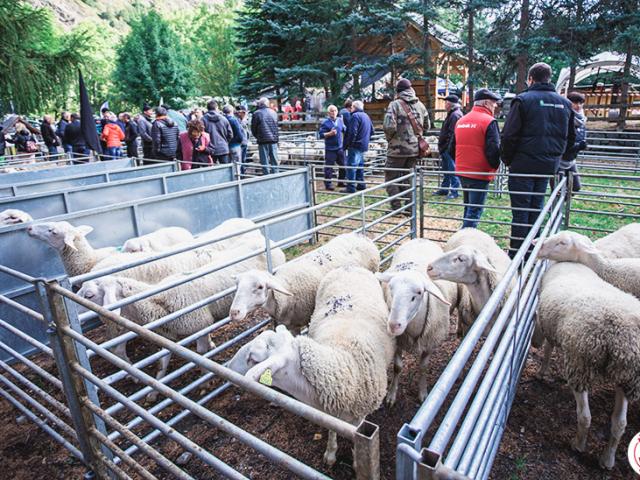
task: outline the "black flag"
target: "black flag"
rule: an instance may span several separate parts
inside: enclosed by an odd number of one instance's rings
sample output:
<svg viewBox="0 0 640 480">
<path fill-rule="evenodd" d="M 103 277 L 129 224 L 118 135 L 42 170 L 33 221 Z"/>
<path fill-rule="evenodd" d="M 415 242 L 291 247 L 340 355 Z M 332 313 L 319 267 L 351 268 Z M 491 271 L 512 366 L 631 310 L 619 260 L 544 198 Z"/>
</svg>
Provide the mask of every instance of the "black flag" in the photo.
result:
<svg viewBox="0 0 640 480">
<path fill-rule="evenodd" d="M 78 69 L 79 75 L 80 103 L 81 129 L 86 144 L 88 148 L 100 154 L 102 153 L 102 149 L 97 132 L 91 105 L 85 85 L 81 72 Z"/>
</svg>

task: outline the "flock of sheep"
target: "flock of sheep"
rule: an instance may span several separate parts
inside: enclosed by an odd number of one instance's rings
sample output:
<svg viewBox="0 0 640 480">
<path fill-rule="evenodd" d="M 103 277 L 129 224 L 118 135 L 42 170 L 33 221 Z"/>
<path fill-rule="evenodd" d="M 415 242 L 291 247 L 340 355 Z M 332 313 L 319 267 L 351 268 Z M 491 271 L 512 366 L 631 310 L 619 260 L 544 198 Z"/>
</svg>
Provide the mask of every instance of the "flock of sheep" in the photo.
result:
<svg viewBox="0 0 640 480">
<path fill-rule="evenodd" d="M 257 230 L 203 246 L 84 283 L 78 294 L 103 307 L 194 273 L 212 270 L 217 264 L 224 268 L 121 308 L 122 316 L 144 325 L 218 294 L 230 294 L 162 325 L 157 331 L 174 341 L 189 336 L 228 316 L 238 322 L 262 308 L 277 324 L 240 348 L 229 362 L 228 367 L 252 379 L 279 388 L 299 400 L 356 425 L 383 403 L 393 405 L 398 394 L 403 351 L 419 356 L 418 389 L 421 402 L 428 394 L 428 357 L 447 339 L 453 311 L 457 311 L 459 337 L 467 332 L 511 264 L 509 258 L 490 236 L 476 229 L 463 229 L 453 235 L 443 247 L 426 239 L 414 239 L 398 247 L 387 271 L 379 272 L 380 254 L 372 240 L 355 233 L 340 235 L 325 244 L 287 263 L 281 249 L 272 249 L 273 274 L 268 271 L 265 247 L 267 240 Z M 615 452 L 626 425 L 627 404 L 640 399 L 640 224 L 631 224 L 595 242 L 569 230 L 550 237 L 540 246 L 539 257 L 555 262 L 545 273 L 541 288 L 533 344 L 539 348 L 545 342 L 541 373 L 546 372 L 553 347 L 562 353 L 564 374 L 577 402 L 578 428 L 572 447 L 584 452 L 591 418 L 587 392 L 597 382 L 612 383 L 617 389 L 609 442 L 599 463 L 609 470 L 615 463 Z M 36 223 L 27 228 L 28 234 L 47 243 L 58 252 L 69 275 L 77 275 L 139 260 L 157 252 L 250 229 L 255 224 L 247 219 L 231 219 L 196 239 L 184 229 L 170 227 L 126 242 L 122 248 L 93 249 L 86 238 L 92 228 L 61 222 Z M 331 431 L 323 460 L 330 465 L 336 462 L 337 438 Z M 196 342 L 200 353 L 213 348 L 208 334 Z M 169 356 L 161 358 L 157 378 L 166 375 Z M 122 333 L 106 320 L 109 337 Z M 127 360 L 125 343 L 113 352 Z M 231 260 L 262 251 L 256 255 L 228 266 Z"/>
</svg>

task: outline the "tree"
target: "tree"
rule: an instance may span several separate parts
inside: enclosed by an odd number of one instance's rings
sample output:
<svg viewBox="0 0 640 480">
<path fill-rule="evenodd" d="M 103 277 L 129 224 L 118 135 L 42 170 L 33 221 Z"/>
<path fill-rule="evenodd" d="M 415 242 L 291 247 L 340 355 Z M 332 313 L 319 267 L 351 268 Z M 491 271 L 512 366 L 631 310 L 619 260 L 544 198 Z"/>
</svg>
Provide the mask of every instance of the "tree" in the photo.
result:
<svg viewBox="0 0 640 480">
<path fill-rule="evenodd" d="M 192 57 L 168 22 L 153 10 L 132 23 L 130 32 L 126 37 L 117 52 L 115 77 L 123 98 L 127 101 L 139 106 L 148 101 L 155 102 L 161 99 L 175 106 L 181 106 L 185 100 L 196 93 L 192 64 Z"/>
</svg>

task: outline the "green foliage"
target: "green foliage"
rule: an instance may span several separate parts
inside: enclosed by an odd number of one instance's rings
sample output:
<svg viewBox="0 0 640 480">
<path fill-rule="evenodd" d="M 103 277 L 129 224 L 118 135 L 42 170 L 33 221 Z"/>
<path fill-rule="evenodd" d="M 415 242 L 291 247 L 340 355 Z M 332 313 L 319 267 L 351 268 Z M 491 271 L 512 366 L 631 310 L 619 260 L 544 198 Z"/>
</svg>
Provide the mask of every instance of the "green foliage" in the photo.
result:
<svg viewBox="0 0 640 480">
<path fill-rule="evenodd" d="M 117 51 L 115 77 L 124 100 L 139 107 L 144 102 L 156 103 L 162 98 L 173 107 L 181 107 L 187 99 L 196 93 L 191 54 L 167 21 L 153 10 L 132 23 L 131 30 Z"/>
</svg>

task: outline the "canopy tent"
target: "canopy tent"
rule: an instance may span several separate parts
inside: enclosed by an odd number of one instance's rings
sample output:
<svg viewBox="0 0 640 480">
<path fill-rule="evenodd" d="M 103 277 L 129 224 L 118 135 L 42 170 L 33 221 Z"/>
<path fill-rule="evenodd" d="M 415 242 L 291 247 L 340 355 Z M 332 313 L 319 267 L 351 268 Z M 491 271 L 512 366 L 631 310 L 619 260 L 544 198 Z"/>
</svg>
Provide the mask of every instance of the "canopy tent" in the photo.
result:
<svg viewBox="0 0 640 480">
<path fill-rule="evenodd" d="M 625 55 L 613 52 L 603 52 L 593 57 L 583 65 L 577 66 L 575 81 L 576 84 L 590 76 L 604 72 L 620 72 L 624 69 Z M 569 85 L 570 71 L 570 67 L 566 67 L 561 70 L 556 85 L 557 93 L 565 93 Z M 640 57 L 633 57 L 631 67 L 631 74 L 640 78 Z"/>
</svg>

